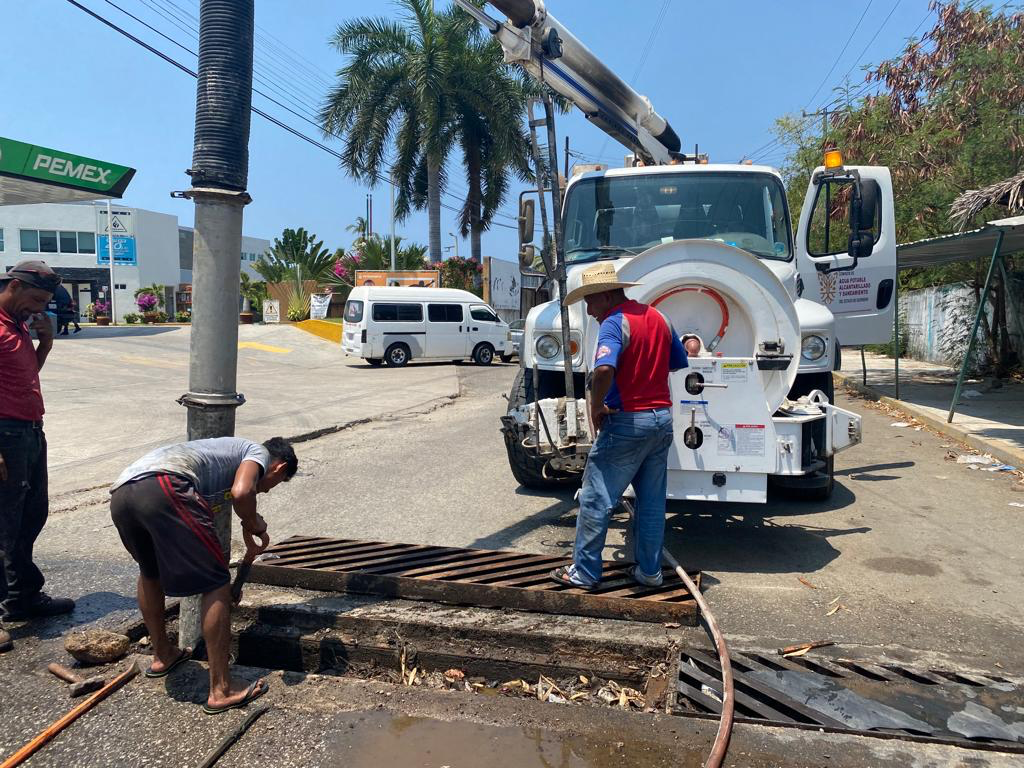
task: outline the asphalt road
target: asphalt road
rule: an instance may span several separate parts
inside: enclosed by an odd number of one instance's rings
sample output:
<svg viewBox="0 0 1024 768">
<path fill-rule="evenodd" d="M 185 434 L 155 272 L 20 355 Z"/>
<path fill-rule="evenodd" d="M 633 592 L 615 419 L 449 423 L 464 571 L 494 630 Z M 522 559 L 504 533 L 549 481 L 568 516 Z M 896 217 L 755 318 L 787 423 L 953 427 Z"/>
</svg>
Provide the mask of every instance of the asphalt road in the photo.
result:
<svg viewBox="0 0 1024 768">
<path fill-rule="evenodd" d="M 771 646 L 821 639 L 871 647 L 896 658 L 922 651 L 947 656 L 948 663 L 1024 670 L 1019 588 L 1022 575 L 1021 510 L 1009 504 L 1020 499 L 1006 474 L 973 471 L 946 458 L 960 447 L 929 431 L 893 428 L 894 416 L 842 395 L 839 402 L 865 415 L 865 442 L 837 457 L 837 486 L 830 502 L 811 503 L 773 497 L 767 505 L 673 503 L 669 507 L 667 544 L 683 565 L 704 571 L 708 599 L 733 643 Z M 371 373 L 377 399 L 396 392 L 392 410 L 378 413 L 372 421 L 298 445 L 300 473 L 260 501 L 275 540 L 298 534 L 553 553 L 568 552 L 574 536 L 575 510 L 571 492 L 534 492 L 518 487 L 508 469 L 498 423 L 515 366 L 412 366 L 402 370 L 349 368 L 347 373 Z M 132 607 L 132 568 L 109 521 L 105 489 L 63 496 L 36 549 L 58 592 L 105 597 L 83 602 L 82 620 Z M 439 376 L 439 369 L 458 374 L 463 394 L 455 400 L 433 398 L 410 410 L 404 395 L 414 380 Z M 624 519 L 613 520 L 605 558 L 623 558 Z"/>
<path fill-rule="evenodd" d="M 763 506 L 673 503 L 668 514 L 668 545 L 680 562 L 705 572 L 706 596 L 734 648 L 763 648 L 822 638 L 861 648 L 864 655 L 1013 675 L 1024 674 L 1019 588 L 1022 574 L 1019 495 L 1005 474 L 973 471 L 946 458 L 962 448 L 926 430 L 890 427 L 895 416 L 842 395 L 839 402 L 865 415 L 865 443 L 837 457 L 838 485 L 830 502 L 809 504 L 776 497 Z M 300 473 L 259 502 L 275 539 L 298 534 L 561 553 L 571 546 L 576 518 L 571 493 L 534 493 L 518 488 L 507 467 L 498 421 L 516 367 L 410 365 L 406 370 L 369 369 L 337 357 L 335 348 L 292 329 L 274 329 L 275 337 L 254 342 L 293 350 L 286 355 L 254 348 L 241 365 L 261 378 L 238 423 L 255 431 L 265 418 L 276 431 L 298 435 L 309 427 L 308 406 L 322 425 L 358 422 L 349 428 L 298 444 Z M 47 367 L 48 430 L 55 463 L 81 468 L 66 476 L 35 552 L 51 593 L 78 598 L 76 613 L 64 619 L 13 627 L 16 649 L 0 656 L 1 754 L 7 754 L 67 709 L 66 693 L 41 668 L 63 656 L 61 634 L 84 623 L 115 624 L 137 617 L 134 594 L 135 569 L 110 523 L 104 484 L 153 440 L 173 439 L 183 414 L 164 401 L 181 387 L 185 337 L 168 336 L 131 351 L 135 336 L 57 350 Z M 504 724 L 536 717 L 577 734 L 598 715 L 579 709 L 555 719 L 533 708 L 513 715 L 473 698 L 443 697 L 433 704 L 425 694 L 350 680 L 331 681 L 273 674 L 273 705 L 260 736 L 245 740 L 224 764 L 332 765 L 352 747 L 334 747 L 344 710 L 388 708 L 399 713 Z M 203 669 L 192 664 L 185 680 L 136 683 L 33 759 L 32 765 L 194 764 L 229 726 L 199 714 Z M 822 750 L 834 753 L 831 764 L 905 765 L 908 745 L 871 740 L 871 756 L 831 735 L 816 744 L 797 734 L 738 729 L 732 764 L 778 765 L 780 758 L 753 759 L 765 745 L 794 765 L 820 765 Z M 684 742 L 692 749 L 683 762 L 698 766 L 712 728 L 669 718 L 664 736 L 677 760 Z M 98 448 L 87 429 L 69 429 L 55 417 L 71 413 L 81 426 L 116 417 L 103 429 L 112 442 Z M 613 521 L 606 558 L 623 557 L 623 519 Z M 950 755 L 914 747 L 918 765 L 950 765 Z M 653 733 L 650 722 L 624 716 L 616 728 Z M 87 390 L 74 386 L 75 365 L 93 369 Z M 112 362 L 125 355 L 145 356 L 151 364 L 120 367 Z M 185 727 L 195 736 L 185 741 L 172 735 Z"/>
</svg>

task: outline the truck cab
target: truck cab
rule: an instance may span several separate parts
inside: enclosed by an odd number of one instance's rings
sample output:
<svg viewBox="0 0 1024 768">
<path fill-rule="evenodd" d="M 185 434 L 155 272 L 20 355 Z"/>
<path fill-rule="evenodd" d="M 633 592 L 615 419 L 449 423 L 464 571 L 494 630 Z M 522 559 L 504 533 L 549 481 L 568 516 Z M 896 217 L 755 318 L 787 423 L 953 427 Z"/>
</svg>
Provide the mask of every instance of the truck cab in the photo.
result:
<svg viewBox="0 0 1024 768">
<path fill-rule="evenodd" d="M 623 278 L 642 284 L 626 294 L 661 308 L 684 338 L 699 346 L 690 368 L 704 374 L 707 387 L 688 394 L 685 371 L 673 375 L 672 388 L 678 418 L 675 497 L 764 502 L 767 479 L 819 499 L 831 493 L 833 453 L 859 440 L 859 418 L 834 407 L 831 371 L 838 367 L 840 346 L 888 341 L 892 325 L 896 262 L 891 180 L 885 167 L 845 167 L 837 153 L 813 173 L 795 236 L 781 174 L 768 166 L 694 163 L 605 170 L 577 175 L 567 184 L 562 211 L 563 250 L 569 291 L 578 283 L 580 272 L 595 261 L 611 260 Z M 586 316 L 582 303 L 569 307 L 569 350 L 564 349 L 558 300 L 535 307 L 527 317 L 520 354 L 523 366 L 503 428 L 521 445 L 552 453 L 538 476 L 509 450 L 510 464 L 522 483 L 541 485 L 572 478 L 582 462 L 565 459 L 588 450 L 588 426 L 563 425 L 565 392 L 564 355 L 572 359 L 574 393 L 583 415 L 586 375 L 596 342 L 596 323 Z M 688 427 L 701 428 L 707 442 L 691 449 L 681 440 Z M 548 429 L 529 434 L 539 420 L 529 404 L 540 403 Z M 756 409 L 745 408 L 751 397 L 759 401 Z M 752 423 L 766 434 L 747 429 Z"/>
</svg>

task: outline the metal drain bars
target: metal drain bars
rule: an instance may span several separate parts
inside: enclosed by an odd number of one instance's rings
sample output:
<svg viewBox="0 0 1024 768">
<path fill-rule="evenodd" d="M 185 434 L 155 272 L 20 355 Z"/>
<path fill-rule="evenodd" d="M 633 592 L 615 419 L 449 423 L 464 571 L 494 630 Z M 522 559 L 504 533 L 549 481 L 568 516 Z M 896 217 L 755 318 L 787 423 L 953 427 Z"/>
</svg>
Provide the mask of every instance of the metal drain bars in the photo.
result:
<svg viewBox="0 0 1024 768">
<path fill-rule="evenodd" d="M 562 614 L 656 622 L 673 621 L 694 626 L 699 615 L 693 597 L 674 573 L 666 568 L 662 587 L 639 586 L 628 574 L 630 563 L 604 563 L 604 579 L 596 592 L 561 586 L 548 578 L 549 571 L 572 561 L 562 556 L 544 556 L 513 552 L 294 536 L 268 549 L 272 557 L 254 564 L 249 581 L 266 584 L 329 591 L 345 591 L 452 604 L 497 607 Z M 699 587 L 699 572 L 692 575 Z"/>
<path fill-rule="evenodd" d="M 820 656 L 785 659 L 777 655 L 732 652 L 731 657 L 734 677 L 736 721 L 789 726 L 891 738 L 952 744 L 975 748 L 1024 754 L 1024 687 L 1003 677 L 914 668 L 890 662 L 880 663 Z M 721 682 L 719 662 L 712 651 L 686 650 L 679 659 L 677 692 L 668 705 L 674 714 L 717 717 L 721 707 Z"/>
</svg>

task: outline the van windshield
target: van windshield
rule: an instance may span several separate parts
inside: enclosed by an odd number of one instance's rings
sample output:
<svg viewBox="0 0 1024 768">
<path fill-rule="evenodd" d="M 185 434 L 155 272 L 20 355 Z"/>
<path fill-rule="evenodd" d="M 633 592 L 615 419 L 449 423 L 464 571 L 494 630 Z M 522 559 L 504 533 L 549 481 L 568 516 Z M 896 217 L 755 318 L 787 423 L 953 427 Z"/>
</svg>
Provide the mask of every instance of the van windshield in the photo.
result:
<svg viewBox="0 0 1024 768">
<path fill-rule="evenodd" d="M 345 322 L 352 323 L 357 323 L 362 320 L 364 308 L 364 302 L 359 300 L 348 300 L 345 307 L 344 318 Z"/>
<path fill-rule="evenodd" d="M 565 211 L 565 252 L 568 263 L 634 255 L 658 244 L 680 239 L 710 239 L 738 247 L 764 259 L 790 260 L 792 252 L 789 218 L 783 187 L 776 177 L 768 173 L 716 171 L 602 177 L 578 181 L 569 191 Z"/>
</svg>

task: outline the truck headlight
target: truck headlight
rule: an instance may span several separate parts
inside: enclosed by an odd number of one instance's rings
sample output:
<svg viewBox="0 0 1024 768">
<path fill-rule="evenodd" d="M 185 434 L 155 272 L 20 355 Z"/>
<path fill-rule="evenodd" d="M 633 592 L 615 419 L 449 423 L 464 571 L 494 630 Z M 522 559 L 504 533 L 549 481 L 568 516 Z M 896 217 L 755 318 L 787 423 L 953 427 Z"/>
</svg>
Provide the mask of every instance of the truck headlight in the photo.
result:
<svg viewBox="0 0 1024 768">
<path fill-rule="evenodd" d="M 538 339 L 535 345 L 536 351 L 542 358 L 551 359 L 557 356 L 560 350 L 560 344 L 554 336 L 550 335 L 541 335 Z"/>
<path fill-rule="evenodd" d="M 827 346 L 825 340 L 819 336 L 815 335 L 803 337 L 801 349 L 801 355 L 804 360 L 811 362 L 819 360 L 827 353 Z"/>
</svg>

